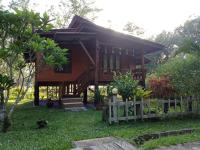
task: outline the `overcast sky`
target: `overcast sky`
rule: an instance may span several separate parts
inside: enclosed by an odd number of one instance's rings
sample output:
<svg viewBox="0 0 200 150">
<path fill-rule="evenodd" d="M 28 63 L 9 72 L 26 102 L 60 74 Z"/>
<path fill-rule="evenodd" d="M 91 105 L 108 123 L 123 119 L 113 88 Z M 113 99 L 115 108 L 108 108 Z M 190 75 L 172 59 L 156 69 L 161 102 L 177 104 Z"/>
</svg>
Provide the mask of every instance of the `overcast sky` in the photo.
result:
<svg viewBox="0 0 200 150">
<path fill-rule="evenodd" d="M 96 7 L 104 9 L 98 15 L 98 17 L 95 22 L 97 24 L 102 26 L 107 27 L 111 24 L 111 28 L 112 28 L 118 31 L 122 31 L 124 25 L 129 21 L 133 22 L 140 27 L 144 28 L 147 37 L 157 34 L 164 30 L 171 31 L 176 27 L 183 23 L 191 16 L 200 15 L 200 0 L 96 0 Z M 37 3 L 40 5 L 35 10 L 43 12 L 46 9 L 51 5 L 56 5 L 59 0 L 31 0 L 32 3 Z M 3 0 L 5 4 L 9 0 Z"/>
</svg>

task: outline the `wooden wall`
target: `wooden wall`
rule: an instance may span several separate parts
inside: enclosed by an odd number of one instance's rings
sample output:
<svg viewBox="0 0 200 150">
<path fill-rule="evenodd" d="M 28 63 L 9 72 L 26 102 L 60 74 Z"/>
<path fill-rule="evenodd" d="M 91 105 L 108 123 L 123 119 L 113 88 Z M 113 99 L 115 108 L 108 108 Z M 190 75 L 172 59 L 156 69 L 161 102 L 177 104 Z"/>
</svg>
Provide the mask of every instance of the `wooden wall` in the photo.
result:
<svg viewBox="0 0 200 150">
<path fill-rule="evenodd" d="M 86 55 L 84 51 L 79 44 L 75 45 L 67 45 L 63 46 L 71 50 L 72 54 L 72 73 L 56 73 L 53 68 L 47 66 L 45 67 L 40 68 L 38 73 L 36 76 L 36 81 L 41 82 L 64 82 L 62 81 L 68 82 L 72 82 L 76 80 L 83 72 L 89 69 L 92 65 L 87 55 Z M 134 69 L 135 67 L 134 57 L 132 55 L 128 54 L 128 56 L 125 52 L 122 52 L 121 56 L 120 54 L 120 65 L 121 71 L 119 72 L 125 72 L 129 70 L 130 70 L 130 68 Z M 113 73 L 111 72 L 104 73 L 103 70 L 103 53 L 101 49 L 100 51 L 99 78 L 99 82 L 101 83 L 105 82 L 106 83 L 113 80 Z M 90 54 L 93 59 L 95 60 L 95 42 L 93 42 L 89 41 L 84 43 Z"/>
<path fill-rule="evenodd" d="M 67 81 L 75 81 L 78 76 L 88 68 L 89 64 L 89 60 L 86 55 L 82 49 L 79 45 L 73 46 L 66 46 L 66 48 L 70 49 L 72 53 L 72 73 L 56 73 L 54 70 L 54 68 L 46 66 L 39 69 L 38 71 L 39 71 L 37 75 L 36 76 L 36 81 L 54 81 L 58 82 Z"/>
</svg>

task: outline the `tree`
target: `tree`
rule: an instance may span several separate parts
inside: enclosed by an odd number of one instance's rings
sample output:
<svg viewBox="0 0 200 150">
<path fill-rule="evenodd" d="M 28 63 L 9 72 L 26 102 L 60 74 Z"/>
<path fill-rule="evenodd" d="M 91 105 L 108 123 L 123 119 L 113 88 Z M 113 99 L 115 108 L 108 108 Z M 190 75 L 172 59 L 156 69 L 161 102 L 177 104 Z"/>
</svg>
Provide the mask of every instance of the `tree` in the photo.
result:
<svg viewBox="0 0 200 150">
<path fill-rule="evenodd" d="M 170 32 L 164 31 L 156 36 L 153 40 L 158 43 L 163 44 L 165 47 L 165 49 L 156 53 L 150 54 L 147 56 L 151 61 L 151 65 L 154 69 L 158 64 L 164 63 L 169 59 L 173 57 L 178 53 L 179 53 L 179 48 L 183 46 L 183 43 L 187 43 L 190 41 L 186 42 L 186 39 L 192 40 L 195 43 L 200 44 L 200 35 L 199 31 L 200 23 L 200 17 L 196 17 L 196 18 L 187 21 L 182 25 L 178 27 L 172 32 Z"/>
<path fill-rule="evenodd" d="M 124 27 L 123 30 L 128 32 L 128 33 L 132 35 L 139 36 L 144 34 L 144 29 L 143 29 L 136 25 L 132 22 L 128 22 Z"/>
<path fill-rule="evenodd" d="M 58 5 L 57 7 L 53 6 L 52 5 L 48 12 L 50 12 L 50 14 L 55 20 L 55 26 L 59 28 L 62 28 L 67 26 L 74 15 L 78 15 L 79 16 L 84 17 L 90 20 L 93 20 L 97 18 L 96 13 L 100 12 L 102 10 L 94 6 L 94 3 L 96 2 L 89 0 L 61 0 Z"/>
<path fill-rule="evenodd" d="M 10 94 L 10 88 L 6 89 L 5 98 L 1 98 L 1 101 L 3 101 L 0 113 L 3 114 L 4 124 L 8 123 L 5 121 L 9 121 L 14 110 L 16 106 L 24 97 L 32 83 L 36 71 L 35 68 L 36 53 L 41 55 L 42 60 L 38 61 L 37 59 L 37 67 L 42 67 L 42 65 L 58 66 L 59 67 L 67 61 L 66 55 L 67 51 L 66 49 L 61 49 L 53 40 L 46 38 L 40 37 L 37 31 L 43 30 L 44 31 L 48 31 L 52 26 L 49 22 L 49 17 L 45 12 L 42 16 L 38 13 L 24 9 L 25 10 L 19 10 L 15 9 L 14 12 L 7 11 L 1 10 L 0 13 L 0 61 L 4 64 L 6 72 L 3 72 L 3 75 L 6 75 L 10 80 L 14 80 L 15 86 L 19 89 L 17 94 L 15 98 L 15 102 L 8 109 L 8 102 Z"/>
<path fill-rule="evenodd" d="M 0 104 L 1 108 L 4 112 L 2 113 L 7 113 L 5 112 L 6 110 L 4 102 L 8 100 L 4 98 L 4 93 L 10 89 L 10 87 L 14 85 L 14 81 L 7 76 L 5 75 L 0 74 Z M 2 131 L 5 132 L 6 132 L 10 125 L 10 122 L 8 116 L 4 116 L 6 117 L 2 116 L 5 118 L 3 118 L 4 122 Z M 8 98 L 7 96 L 6 98 Z"/>
<path fill-rule="evenodd" d="M 12 0 L 9 4 L 9 8 L 14 9 L 22 9 L 20 10 L 27 9 L 29 7 L 30 1 L 31 0 Z"/>
<path fill-rule="evenodd" d="M 0 0 L 0 9 L 4 8 L 3 7 L 2 2 L 2 0 Z"/>
</svg>

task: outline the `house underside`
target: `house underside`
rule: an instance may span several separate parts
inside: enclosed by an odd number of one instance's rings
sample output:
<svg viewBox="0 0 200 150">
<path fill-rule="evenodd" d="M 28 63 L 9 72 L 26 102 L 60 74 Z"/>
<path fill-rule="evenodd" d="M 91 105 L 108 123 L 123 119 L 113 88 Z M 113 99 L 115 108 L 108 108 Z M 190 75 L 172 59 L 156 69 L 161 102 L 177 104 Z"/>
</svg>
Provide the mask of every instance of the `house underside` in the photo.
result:
<svg viewBox="0 0 200 150">
<path fill-rule="evenodd" d="M 68 58 L 68 63 L 61 68 L 54 68 L 47 66 L 37 66 L 38 62 L 41 58 L 41 57 L 38 53 L 37 57 L 36 64 L 37 73 L 35 77 L 35 105 L 39 105 L 39 100 L 42 96 L 42 92 L 49 96 L 47 97 L 61 100 L 67 97 L 79 97 L 82 92 L 84 96 L 84 102 L 88 101 L 87 100 L 87 90 L 88 86 L 93 85 L 96 87 L 100 85 L 105 85 L 109 83 L 113 80 L 113 75 L 120 73 L 132 72 L 134 79 L 138 80 L 140 84 L 144 86 L 146 73 L 145 64 L 149 62 L 149 60 L 143 56 L 146 54 L 151 53 L 162 49 L 164 47 L 162 45 L 135 37 L 116 32 L 115 31 L 98 26 L 93 23 L 78 16 L 75 16 L 67 29 L 55 29 L 48 32 L 41 32 L 40 35 L 46 37 L 53 39 L 58 43 L 60 47 L 68 49 L 68 53 L 66 57 Z"/>
</svg>

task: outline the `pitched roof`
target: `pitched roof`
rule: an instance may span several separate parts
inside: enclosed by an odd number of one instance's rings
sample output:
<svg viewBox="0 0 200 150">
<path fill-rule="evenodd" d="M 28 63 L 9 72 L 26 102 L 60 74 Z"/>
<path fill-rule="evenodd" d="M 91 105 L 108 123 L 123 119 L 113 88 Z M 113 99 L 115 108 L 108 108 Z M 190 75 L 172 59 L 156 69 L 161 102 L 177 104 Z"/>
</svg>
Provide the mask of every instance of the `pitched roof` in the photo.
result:
<svg viewBox="0 0 200 150">
<path fill-rule="evenodd" d="M 136 48 L 136 51 L 141 51 L 139 50 L 143 49 L 145 54 L 150 53 L 161 50 L 165 47 L 164 46 L 160 44 L 147 40 L 143 39 L 133 36 L 118 32 L 115 31 L 107 28 L 102 27 L 88 20 L 76 15 L 77 16 L 74 16 L 68 28 L 62 29 L 54 29 L 48 32 L 44 32 L 40 33 L 40 35 L 52 38 L 57 41 L 68 41 L 76 39 L 83 40 L 91 38 L 95 38 L 96 36 L 100 37 L 100 35 L 105 42 L 107 38 L 108 40 L 106 44 L 117 44 L 113 46 L 122 46 L 121 48 L 125 48 L 123 46 L 125 46 L 129 45 L 129 48 Z"/>
<path fill-rule="evenodd" d="M 125 34 L 106 28 L 100 26 L 95 24 L 92 22 L 81 17 L 76 15 L 77 16 L 74 16 L 70 24 L 69 23 L 69 28 L 76 28 L 76 31 L 81 32 L 86 30 L 87 28 L 87 31 L 99 32 L 103 34 L 118 38 L 125 40 L 127 40 L 131 42 L 139 44 L 146 47 L 146 48 L 150 50 L 148 52 L 146 49 L 146 53 L 152 52 L 156 51 L 161 50 L 165 47 L 164 46 L 160 44 L 147 40 L 143 39 L 133 36 Z"/>
</svg>

